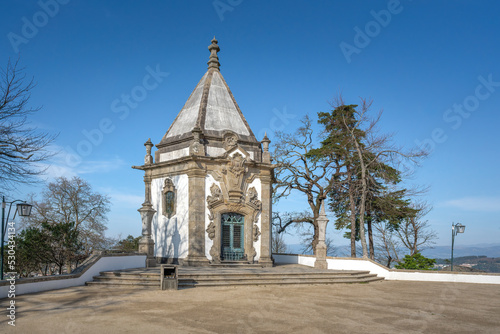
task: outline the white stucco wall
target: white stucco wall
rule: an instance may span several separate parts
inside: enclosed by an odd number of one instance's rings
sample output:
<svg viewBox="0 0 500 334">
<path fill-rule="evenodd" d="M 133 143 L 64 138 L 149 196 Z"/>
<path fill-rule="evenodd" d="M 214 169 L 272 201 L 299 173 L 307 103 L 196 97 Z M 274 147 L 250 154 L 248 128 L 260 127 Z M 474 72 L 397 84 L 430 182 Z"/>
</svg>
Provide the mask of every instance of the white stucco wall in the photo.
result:
<svg viewBox="0 0 500 334">
<path fill-rule="evenodd" d="M 146 255 L 133 255 L 129 256 L 105 256 L 101 258 L 81 275 L 74 275 L 74 278 L 66 278 L 72 275 L 53 276 L 47 277 L 47 280 L 30 282 L 30 279 L 25 279 L 23 283 L 17 282 L 14 289 L 16 295 L 26 294 L 59 289 L 76 286 L 80 286 L 85 284 L 85 282 L 92 281 L 94 276 L 98 276 L 100 272 L 104 271 L 128 269 L 133 268 L 143 268 L 145 265 Z M 0 298 L 6 298 L 11 288 L 8 284 L 0 287 Z"/>
<path fill-rule="evenodd" d="M 161 154 L 160 155 L 160 162 L 168 161 L 187 156 L 189 156 L 189 148 L 185 148 Z"/>
<path fill-rule="evenodd" d="M 416 281 L 435 282 L 473 283 L 480 284 L 500 284 L 500 275 L 496 274 L 466 273 L 455 273 L 426 270 L 416 271 L 418 270 L 406 270 L 388 269 L 375 262 L 358 258 L 357 259 L 347 258 L 327 258 L 328 269 L 339 270 L 355 270 L 370 271 L 370 273 L 375 274 L 388 280 Z M 273 257 L 277 263 L 289 263 L 300 264 L 310 266 L 314 266 L 315 256 L 308 256 L 288 254 L 273 254 Z"/>
<path fill-rule="evenodd" d="M 188 177 L 186 173 L 181 175 L 173 176 L 171 178 L 176 190 L 176 214 L 169 219 L 162 214 L 162 191 L 165 178 L 152 179 L 151 190 L 152 202 L 153 208 L 157 211 L 152 220 L 152 237 L 155 243 L 155 256 L 173 258 L 185 258 L 188 254 L 188 235 L 189 231 L 188 226 L 189 213 L 188 208 L 189 201 L 188 182 Z"/>
<path fill-rule="evenodd" d="M 226 151 L 224 148 L 220 147 L 207 146 L 206 149 L 207 156 L 211 156 L 215 157 L 223 155 Z"/>
<path fill-rule="evenodd" d="M 248 158 L 246 153 L 245 153 L 238 148 L 239 149 L 237 149 L 229 154 L 230 157 L 232 157 L 237 153 L 243 156 L 244 157 Z M 254 158 L 254 152 L 248 152 L 249 158 L 253 160 Z"/>
</svg>

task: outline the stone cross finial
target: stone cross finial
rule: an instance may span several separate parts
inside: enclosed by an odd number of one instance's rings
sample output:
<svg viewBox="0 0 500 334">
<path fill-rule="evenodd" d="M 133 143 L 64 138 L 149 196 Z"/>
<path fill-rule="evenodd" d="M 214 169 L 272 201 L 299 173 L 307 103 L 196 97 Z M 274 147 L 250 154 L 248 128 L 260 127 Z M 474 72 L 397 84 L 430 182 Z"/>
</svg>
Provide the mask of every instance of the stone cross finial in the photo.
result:
<svg viewBox="0 0 500 334">
<path fill-rule="evenodd" d="M 211 42 L 213 43 L 208 47 L 208 48 L 211 53 L 210 56 L 208 63 L 208 69 L 214 68 L 213 69 L 219 70 L 220 66 L 220 65 L 217 53 L 221 50 L 217 43 L 219 42 L 214 37 Z"/>
<path fill-rule="evenodd" d="M 145 163 L 146 165 L 153 164 L 153 158 L 151 154 L 152 146 L 153 148 L 153 144 L 150 139 L 149 137 L 148 140 L 144 145 L 145 147 L 146 145 L 146 150 Z"/>
</svg>

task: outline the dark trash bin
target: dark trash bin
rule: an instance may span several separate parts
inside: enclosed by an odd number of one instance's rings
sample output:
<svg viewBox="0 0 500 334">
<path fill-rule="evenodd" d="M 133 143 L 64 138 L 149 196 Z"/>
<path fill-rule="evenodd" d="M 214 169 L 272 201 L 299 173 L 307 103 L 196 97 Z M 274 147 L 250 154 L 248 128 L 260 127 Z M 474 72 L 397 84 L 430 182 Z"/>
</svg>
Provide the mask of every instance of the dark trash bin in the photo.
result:
<svg viewBox="0 0 500 334">
<path fill-rule="evenodd" d="M 178 275 L 177 266 L 169 265 L 161 265 L 161 289 L 164 290 L 177 290 L 178 288 Z"/>
</svg>

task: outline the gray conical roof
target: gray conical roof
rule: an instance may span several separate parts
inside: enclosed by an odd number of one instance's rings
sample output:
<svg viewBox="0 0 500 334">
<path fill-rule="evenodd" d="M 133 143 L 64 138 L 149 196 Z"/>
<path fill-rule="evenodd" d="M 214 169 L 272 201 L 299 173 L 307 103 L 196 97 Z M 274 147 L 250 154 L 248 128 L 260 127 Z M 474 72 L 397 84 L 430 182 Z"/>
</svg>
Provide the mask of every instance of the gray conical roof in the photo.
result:
<svg viewBox="0 0 500 334">
<path fill-rule="evenodd" d="M 229 88 L 219 70 L 219 63 L 217 53 L 220 50 L 215 37 L 209 47 L 211 54 L 208 69 L 191 94 L 185 104 L 157 147 L 162 147 L 171 143 L 182 141 L 187 138 L 192 136 L 193 129 L 199 128 L 205 137 L 222 138 L 223 134 L 228 131 L 234 132 L 239 136 L 241 140 L 248 142 L 257 142 L 255 137 L 244 117 Z"/>
</svg>

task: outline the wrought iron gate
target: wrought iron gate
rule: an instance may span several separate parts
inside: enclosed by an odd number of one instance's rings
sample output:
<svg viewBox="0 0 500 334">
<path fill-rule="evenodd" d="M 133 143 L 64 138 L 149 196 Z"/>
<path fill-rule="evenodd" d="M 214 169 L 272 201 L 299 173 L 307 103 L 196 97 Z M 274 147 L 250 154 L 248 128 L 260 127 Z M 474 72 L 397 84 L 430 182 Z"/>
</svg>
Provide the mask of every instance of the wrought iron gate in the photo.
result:
<svg viewBox="0 0 500 334">
<path fill-rule="evenodd" d="M 222 229 L 222 260 L 231 261 L 236 261 L 241 260 L 245 258 L 244 249 L 244 216 L 240 214 L 236 213 L 225 213 L 221 215 Z"/>
</svg>

